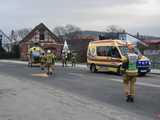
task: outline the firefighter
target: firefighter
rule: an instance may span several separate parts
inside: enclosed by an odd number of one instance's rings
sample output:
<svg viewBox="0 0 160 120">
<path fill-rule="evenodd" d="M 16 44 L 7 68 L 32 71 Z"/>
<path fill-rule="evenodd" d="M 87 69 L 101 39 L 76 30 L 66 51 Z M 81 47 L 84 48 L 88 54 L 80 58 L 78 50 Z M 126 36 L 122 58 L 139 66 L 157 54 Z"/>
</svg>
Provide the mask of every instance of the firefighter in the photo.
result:
<svg viewBox="0 0 160 120">
<path fill-rule="evenodd" d="M 52 75 L 52 72 L 54 68 L 55 62 L 55 57 L 56 59 L 55 55 L 50 51 L 52 50 L 47 50 L 46 59 L 46 65 L 48 70 L 47 74 L 50 75 Z"/>
<path fill-rule="evenodd" d="M 67 66 L 67 62 L 68 56 L 66 52 L 63 52 L 62 55 L 62 65 L 63 67 Z"/>
<path fill-rule="evenodd" d="M 71 60 L 72 64 L 72 67 L 75 67 L 76 65 L 76 57 L 73 53 Z"/>
<path fill-rule="evenodd" d="M 126 56 L 126 60 L 123 64 L 123 68 L 125 69 L 124 78 L 123 77 L 124 90 L 126 97 L 126 102 L 134 102 L 135 91 L 135 87 L 136 77 L 138 73 L 138 71 L 136 65 L 138 58 L 138 57 L 132 50 L 128 50 L 128 52 Z"/>
<path fill-rule="evenodd" d="M 65 58 L 64 63 L 67 68 L 67 66 L 68 54 L 69 53 L 65 52 Z"/>
<path fill-rule="evenodd" d="M 28 56 L 28 67 L 31 66 L 32 66 L 32 51 L 28 51 L 27 58 Z"/>
<path fill-rule="evenodd" d="M 62 65 L 64 68 L 65 64 L 65 54 L 63 52 L 61 56 L 62 58 Z"/>
<path fill-rule="evenodd" d="M 43 52 L 42 51 L 40 60 L 41 62 L 41 70 L 44 70 L 45 66 L 46 60 L 45 52 Z"/>
</svg>

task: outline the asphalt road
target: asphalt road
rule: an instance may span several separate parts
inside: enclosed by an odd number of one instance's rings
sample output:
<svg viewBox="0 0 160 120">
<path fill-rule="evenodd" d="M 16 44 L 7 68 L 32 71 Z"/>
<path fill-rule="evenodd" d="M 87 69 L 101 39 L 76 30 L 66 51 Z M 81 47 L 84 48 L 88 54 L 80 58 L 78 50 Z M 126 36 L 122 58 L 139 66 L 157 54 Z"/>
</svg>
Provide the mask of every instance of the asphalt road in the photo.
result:
<svg viewBox="0 0 160 120">
<path fill-rule="evenodd" d="M 136 94 L 135 103 L 126 103 L 124 98 L 123 91 L 122 77 L 114 74 L 108 73 L 91 73 L 87 70 L 83 68 L 73 68 L 69 67 L 63 68 L 60 66 L 56 66 L 56 70 L 54 76 L 47 77 L 33 76 L 34 74 L 43 73 L 40 69 L 39 67 L 29 68 L 26 65 L 9 63 L 0 63 L 0 74 L 5 74 L 6 76 L 9 75 L 25 81 L 26 80 L 30 80 L 39 82 L 68 91 L 78 95 L 98 101 L 104 104 L 110 104 L 124 109 L 130 112 L 131 112 L 157 120 L 160 120 L 160 107 L 160 76 L 158 75 L 148 74 L 147 76 L 143 77 L 138 77 L 137 82 L 136 89 L 137 87 Z"/>
</svg>

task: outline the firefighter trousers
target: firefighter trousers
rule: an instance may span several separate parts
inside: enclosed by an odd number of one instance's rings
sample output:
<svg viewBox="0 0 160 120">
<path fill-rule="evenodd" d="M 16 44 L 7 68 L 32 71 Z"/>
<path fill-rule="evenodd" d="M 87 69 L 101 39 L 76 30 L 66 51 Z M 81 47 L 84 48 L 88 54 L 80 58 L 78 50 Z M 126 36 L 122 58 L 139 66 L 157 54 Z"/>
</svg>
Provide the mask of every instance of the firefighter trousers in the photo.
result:
<svg viewBox="0 0 160 120">
<path fill-rule="evenodd" d="M 52 64 L 47 64 L 47 68 L 48 72 L 46 73 L 52 73 L 54 69 L 54 65 Z"/>
<path fill-rule="evenodd" d="M 124 89 L 125 95 L 128 96 L 128 95 L 135 96 L 135 86 L 136 80 L 136 76 L 129 76 L 126 74 L 125 74 L 123 79 Z"/>
</svg>

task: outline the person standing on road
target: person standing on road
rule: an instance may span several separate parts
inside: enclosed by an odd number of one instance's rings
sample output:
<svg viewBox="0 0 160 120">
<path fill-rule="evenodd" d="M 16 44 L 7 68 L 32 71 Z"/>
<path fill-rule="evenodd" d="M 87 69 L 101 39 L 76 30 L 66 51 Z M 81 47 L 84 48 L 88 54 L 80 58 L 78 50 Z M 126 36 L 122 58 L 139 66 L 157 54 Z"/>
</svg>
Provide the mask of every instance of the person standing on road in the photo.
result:
<svg viewBox="0 0 160 120">
<path fill-rule="evenodd" d="M 43 52 L 42 51 L 40 60 L 41 62 L 41 70 L 44 70 L 45 66 L 46 60 L 45 52 Z"/>
<path fill-rule="evenodd" d="M 66 52 L 63 52 L 62 55 L 62 65 L 63 67 L 67 66 L 67 60 L 68 56 Z"/>
<path fill-rule="evenodd" d="M 138 72 L 136 64 L 138 59 L 138 56 L 133 52 L 131 51 L 133 50 L 129 50 L 126 56 L 126 62 L 123 63 L 123 67 L 125 70 L 124 79 L 123 77 L 124 90 L 126 97 L 126 102 L 134 102 L 135 90 L 135 85 L 136 79 Z"/>
<path fill-rule="evenodd" d="M 64 68 L 65 64 L 65 54 L 63 52 L 61 56 L 62 58 L 62 65 Z"/>
<path fill-rule="evenodd" d="M 52 50 L 48 50 L 47 52 L 46 59 L 46 65 L 48 70 L 47 73 L 48 75 L 52 75 L 53 69 L 54 71 L 55 60 L 56 56 L 50 51 Z"/>
<path fill-rule="evenodd" d="M 72 63 L 72 67 L 76 67 L 76 56 L 74 55 L 73 54 L 71 59 Z"/>
<path fill-rule="evenodd" d="M 65 56 L 65 63 L 64 61 L 66 68 L 67 66 L 68 54 L 66 51 Z"/>
</svg>

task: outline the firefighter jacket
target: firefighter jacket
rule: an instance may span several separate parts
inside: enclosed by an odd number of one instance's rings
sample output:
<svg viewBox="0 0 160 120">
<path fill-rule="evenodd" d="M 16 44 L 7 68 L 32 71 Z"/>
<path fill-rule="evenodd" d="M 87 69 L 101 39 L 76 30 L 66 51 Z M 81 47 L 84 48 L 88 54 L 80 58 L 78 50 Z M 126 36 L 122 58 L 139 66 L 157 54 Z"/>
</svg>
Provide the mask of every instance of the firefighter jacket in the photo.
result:
<svg viewBox="0 0 160 120">
<path fill-rule="evenodd" d="M 129 76 L 137 76 L 138 71 L 137 68 L 137 64 L 138 56 L 136 54 L 132 53 L 128 53 L 126 57 L 127 58 L 125 63 L 123 65 L 124 70 L 125 68 L 125 73 Z"/>
<path fill-rule="evenodd" d="M 49 64 L 54 64 L 55 63 L 55 59 L 57 57 L 52 53 L 50 53 L 46 55 L 46 63 Z"/>
</svg>

